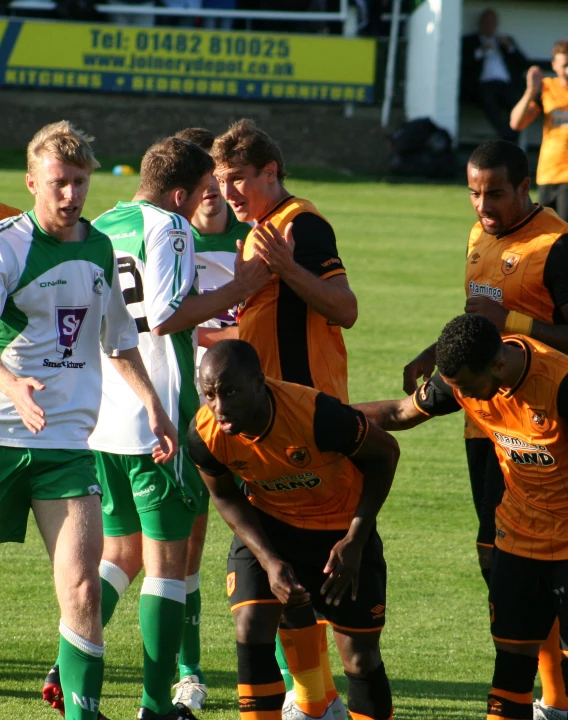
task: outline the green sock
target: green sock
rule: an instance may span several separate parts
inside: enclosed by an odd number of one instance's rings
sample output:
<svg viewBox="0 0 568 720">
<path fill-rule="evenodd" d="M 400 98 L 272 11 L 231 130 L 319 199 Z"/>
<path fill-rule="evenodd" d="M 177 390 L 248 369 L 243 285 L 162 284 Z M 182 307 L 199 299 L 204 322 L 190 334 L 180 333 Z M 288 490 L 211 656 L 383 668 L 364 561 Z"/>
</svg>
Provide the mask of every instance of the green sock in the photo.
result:
<svg viewBox="0 0 568 720">
<path fill-rule="evenodd" d="M 144 648 L 144 661 L 142 707 L 149 709 L 159 715 L 165 714 L 172 710 L 171 687 L 174 679 L 183 630 L 184 621 L 185 585 L 184 581 L 146 577 L 142 586 L 139 609 L 140 624 Z"/>
<path fill-rule="evenodd" d="M 89 642 L 69 629 L 64 624 L 60 623 L 60 637 L 59 658 L 61 683 L 65 700 L 65 717 L 69 720 L 97 720 L 98 716 L 103 677 L 103 657 L 104 648 Z"/>
<path fill-rule="evenodd" d="M 294 687 L 294 683 L 293 678 L 289 671 L 288 665 L 284 651 L 278 633 L 276 639 L 276 658 L 285 686 L 287 692 L 291 691 Z"/>
<path fill-rule="evenodd" d="M 101 600 L 101 606 L 102 628 L 106 627 L 112 616 L 119 600 L 129 586 L 129 580 L 127 575 L 117 566 L 105 560 L 101 560 L 99 571 L 102 595 Z M 60 665 L 60 659 L 59 655 L 53 665 Z"/>
<path fill-rule="evenodd" d="M 199 581 L 199 573 L 186 577 L 186 590 L 185 619 L 179 663 L 179 674 L 181 680 L 184 676 L 197 675 L 201 684 L 205 684 L 205 677 L 200 665 L 200 629 L 201 599 Z"/>
</svg>

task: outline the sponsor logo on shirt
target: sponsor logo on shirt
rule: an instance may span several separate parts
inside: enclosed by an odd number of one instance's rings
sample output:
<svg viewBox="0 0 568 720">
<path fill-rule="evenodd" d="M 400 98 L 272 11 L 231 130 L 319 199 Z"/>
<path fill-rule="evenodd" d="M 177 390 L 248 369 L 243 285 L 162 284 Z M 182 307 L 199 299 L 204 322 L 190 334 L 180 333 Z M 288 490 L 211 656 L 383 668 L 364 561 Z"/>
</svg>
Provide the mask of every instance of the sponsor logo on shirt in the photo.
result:
<svg viewBox="0 0 568 720">
<path fill-rule="evenodd" d="M 341 260 L 338 258 L 331 258 L 321 263 L 321 267 L 328 267 L 334 264 L 341 264 Z"/>
<path fill-rule="evenodd" d="M 317 476 L 312 472 L 309 472 L 294 476 L 281 476 L 278 480 L 272 481 L 265 481 L 255 480 L 253 483 L 268 492 L 289 491 L 300 489 L 312 489 L 318 486 L 322 482 L 321 478 Z"/>
<path fill-rule="evenodd" d="M 57 279 L 59 280 L 51 281 L 43 281 L 39 283 L 40 287 L 43 288 L 52 287 L 62 285 L 66 285 L 68 281 L 61 279 Z"/>
<path fill-rule="evenodd" d="M 56 351 L 63 354 L 63 361 L 70 357 L 77 346 L 82 326 L 88 310 L 89 305 L 81 307 L 56 307 L 55 325 L 57 333 Z M 68 364 L 58 363 L 54 364 L 48 360 L 44 360 L 44 366 L 55 367 L 83 367 L 85 363 L 74 363 Z"/>
<path fill-rule="evenodd" d="M 475 252 L 471 257 L 470 265 L 471 264 L 477 264 L 477 263 L 481 257 L 479 253 Z"/>
<path fill-rule="evenodd" d="M 493 300 L 499 302 L 503 302 L 503 292 L 501 288 L 491 287 L 488 282 L 484 285 L 480 285 L 470 280 L 469 287 L 469 292 L 470 296 L 475 296 L 488 297 Z"/>
<path fill-rule="evenodd" d="M 555 459 L 550 453 L 546 445 L 539 445 L 528 443 L 521 439 L 512 436 L 504 435 L 498 432 L 494 432 L 493 434 L 497 442 L 505 451 L 507 455 L 515 464 L 524 465 L 531 465 L 548 467 L 555 464 Z"/>
<path fill-rule="evenodd" d="M 181 255 L 185 253 L 187 245 L 187 235 L 185 231 L 181 230 L 169 230 L 168 234 L 173 251 L 177 254 Z"/>
<path fill-rule="evenodd" d="M 95 294 L 102 295 L 104 283 L 104 270 L 94 270 L 94 278 L 93 291 Z"/>
</svg>

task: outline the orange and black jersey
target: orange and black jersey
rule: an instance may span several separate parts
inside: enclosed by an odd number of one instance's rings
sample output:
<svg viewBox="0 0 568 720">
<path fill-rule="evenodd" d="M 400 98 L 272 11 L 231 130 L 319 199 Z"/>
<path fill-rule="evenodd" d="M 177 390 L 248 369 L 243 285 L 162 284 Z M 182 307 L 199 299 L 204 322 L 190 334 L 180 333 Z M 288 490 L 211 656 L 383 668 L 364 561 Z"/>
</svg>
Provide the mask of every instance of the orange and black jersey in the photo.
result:
<svg viewBox="0 0 568 720">
<path fill-rule="evenodd" d="M 340 328 L 312 309 L 277 276 L 273 275 L 268 283 L 258 292 L 249 297 L 238 312 L 239 338 L 252 344 L 258 352 L 264 372 L 269 377 L 315 388 L 347 402 L 347 355 Z M 283 234 L 288 223 L 293 222 L 294 260 L 319 278 L 326 279 L 346 272 L 338 255 L 335 235 L 332 227 L 309 201 L 290 196 L 281 201 L 269 214 L 258 220 L 260 225 L 269 221 Z M 254 239 L 252 230 L 245 241 L 244 260 L 250 259 L 254 251 Z"/>
<path fill-rule="evenodd" d="M 537 169 L 537 184 L 540 185 L 568 183 L 568 89 L 562 86 L 560 79 L 556 78 L 542 78 L 540 97 L 531 104 L 539 108 L 544 115 L 543 134 Z"/>
<path fill-rule="evenodd" d="M 465 279 L 466 295 L 486 297 L 503 304 L 508 311 L 517 311 L 548 324 L 566 324 L 561 308 L 568 305 L 568 224 L 551 209 L 536 205 L 533 212 L 520 223 L 505 233 L 495 236 L 487 234 L 479 221 L 472 229 L 468 243 Z"/>
<path fill-rule="evenodd" d="M 499 392 L 490 400 L 484 401 L 461 397 L 437 375 L 416 391 L 413 400 L 417 409 L 430 416 L 444 415 L 464 408 L 494 443 L 505 481 L 505 493 L 496 513 L 496 545 L 501 549 L 516 555 L 545 560 L 568 559 L 568 356 L 534 340 L 520 336 L 509 336 L 504 342 L 517 345 L 525 351 L 525 367 L 517 384 L 507 392 Z"/>
<path fill-rule="evenodd" d="M 190 426 L 188 437 L 188 451 L 196 464 L 205 474 L 217 477 L 234 471 L 245 481 L 250 502 L 260 510 L 295 527 L 320 530 L 342 530 L 348 528 L 357 508 L 363 485 L 363 475 L 349 459 L 356 455 L 367 434 L 368 423 L 363 413 L 324 393 L 294 384 L 267 379 L 266 383 L 271 405 L 271 420 L 261 436 L 252 437 L 242 434 L 231 436 L 223 434 L 208 406 L 201 407 Z"/>
</svg>

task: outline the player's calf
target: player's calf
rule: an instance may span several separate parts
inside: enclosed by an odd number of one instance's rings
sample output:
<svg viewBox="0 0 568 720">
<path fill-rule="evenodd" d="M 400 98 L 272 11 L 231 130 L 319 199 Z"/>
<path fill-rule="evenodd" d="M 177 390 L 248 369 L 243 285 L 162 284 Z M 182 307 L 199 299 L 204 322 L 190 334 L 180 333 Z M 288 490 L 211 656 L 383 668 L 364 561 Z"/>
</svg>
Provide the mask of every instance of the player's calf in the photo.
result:
<svg viewBox="0 0 568 720">
<path fill-rule="evenodd" d="M 497 648 L 492 688 L 488 696 L 487 711 L 487 719 L 492 720 L 496 717 L 505 717 L 514 720 L 532 720 L 533 714 L 532 693 L 538 666 L 538 657 L 508 652 Z"/>
<path fill-rule="evenodd" d="M 348 681 L 348 708 L 353 720 L 391 720 L 393 716 L 392 696 L 383 661 L 371 672 L 355 674 L 345 671 Z"/>
</svg>

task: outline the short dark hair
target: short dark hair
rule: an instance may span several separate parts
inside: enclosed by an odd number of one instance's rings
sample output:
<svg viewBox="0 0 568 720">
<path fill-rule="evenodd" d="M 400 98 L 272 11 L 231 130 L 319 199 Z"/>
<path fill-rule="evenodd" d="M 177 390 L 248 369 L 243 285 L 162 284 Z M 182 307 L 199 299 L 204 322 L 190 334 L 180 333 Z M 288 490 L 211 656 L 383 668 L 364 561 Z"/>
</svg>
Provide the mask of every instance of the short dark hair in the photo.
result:
<svg viewBox="0 0 568 720">
<path fill-rule="evenodd" d="M 481 170 L 494 169 L 502 167 L 506 168 L 508 179 L 516 189 L 525 178 L 529 176 L 528 160 L 524 151 L 517 145 L 511 142 L 499 139 L 485 142 L 478 146 L 473 152 L 468 161 L 469 165 Z"/>
<path fill-rule="evenodd" d="M 173 136 L 161 140 L 153 144 L 146 152 L 142 158 L 140 175 L 140 190 L 155 196 L 162 196 L 176 188 L 183 188 L 190 194 L 194 191 L 205 174 L 213 170 L 214 164 L 211 156 L 195 144 Z"/>
<path fill-rule="evenodd" d="M 438 340 L 436 347 L 436 360 L 439 372 L 449 378 L 454 378 L 461 369 L 466 367 L 473 373 L 479 373 L 488 367 L 495 358 L 501 348 L 502 342 L 501 336 L 494 323 L 488 319 L 478 314 L 463 314 L 450 321 L 444 328 Z"/>
<path fill-rule="evenodd" d="M 215 138 L 215 134 L 205 128 L 197 127 L 188 127 L 176 132 L 174 136 L 195 144 L 206 152 L 210 151 L 213 145 Z"/>
<path fill-rule="evenodd" d="M 251 377 L 262 374 L 261 363 L 257 352 L 251 344 L 242 340 L 230 339 L 216 342 L 208 349 L 203 357 L 201 364 L 205 363 L 208 365 L 212 364 L 216 366 L 219 371 L 229 368 L 240 371 L 244 370 Z"/>
<path fill-rule="evenodd" d="M 217 165 L 226 165 L 231 166 L 237 164 L 252 165 L 259 173 L 268 163 L 275 161 L 278 167 L 277 174 L 278 180 L 282 181 L 287 174 L 282 153 L 278 145 L 266 132 L 262 130 L 250 119 L 241 119 L 230 126 L 226 132 L 215 139 L 212 150 L 212 154 Z"/>
</svg>

